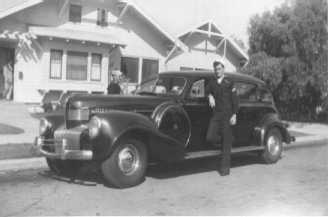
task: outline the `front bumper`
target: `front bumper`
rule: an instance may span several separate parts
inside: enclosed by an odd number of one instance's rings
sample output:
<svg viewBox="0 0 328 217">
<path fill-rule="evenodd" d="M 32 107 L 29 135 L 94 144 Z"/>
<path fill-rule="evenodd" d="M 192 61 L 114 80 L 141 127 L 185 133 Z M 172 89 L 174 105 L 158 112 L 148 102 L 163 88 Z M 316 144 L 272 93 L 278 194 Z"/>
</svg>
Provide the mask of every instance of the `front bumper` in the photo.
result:
<svg viewBox="0 0 328 217">
<path fill-rule="evenodd" d="M 41 137 L 37 137 L 35 140 L 34 146 L 39 153 L 43 156 L 53 159 L 70 160 L 92 160 L 93 156 L 93 154 L 92 150 L 76 150 L 70 149 L 66 138 L 58 139 L 45 139 Z"/>
</svg>

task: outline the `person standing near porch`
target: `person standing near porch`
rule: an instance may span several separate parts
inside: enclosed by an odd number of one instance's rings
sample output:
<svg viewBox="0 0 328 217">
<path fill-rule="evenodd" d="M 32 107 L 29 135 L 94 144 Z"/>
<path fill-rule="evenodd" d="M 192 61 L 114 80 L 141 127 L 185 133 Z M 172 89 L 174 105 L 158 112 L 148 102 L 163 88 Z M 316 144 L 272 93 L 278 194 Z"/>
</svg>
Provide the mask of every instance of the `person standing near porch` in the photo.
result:
<svg viewBox="0 0 328 217">
<path fill-rule="evenodd" d="M 209 104 L 213 111 L 212 117 L 211 117 L 206 137 L 207 141 L 213 144 L 221 143 L 222 151 L 219 168 L 219 173 L 223 176 L 230 174 L 231 154 L 231 149 L 233 140 L 233 136 L 231 126 L 236 124 L 236 117 L 238 110 L 239 106 L 238 99 L 236 92 L 233 86 L 233 82 L 225 78 L 224 72 L 225 66 L 223 60 L 216 60 L 213 63 L 215 78 L 216 79 L 210 80 L 205 90 L 209 100 Z"/>
<path fill-rule="evenodd" d="M 6 100 L 10 100 L 12 96 L 13 84 L 13 68 L 12 64 L 13 64 L 11 60 L 9 62 L 3 66 L 4 85 L 4 89 L 3 96 Z"/>
<path fill-rule="evenodd" d="M 112 70 L 111 77 L 111 81 L 109 85 L 108 84 L 107 93 L 110 94 L 120 94 L 122 93 L 122 89 L 120 85 L 120 81 L 122 74 L 119 70 L 114 70 L 113 72 Z"/>
</svg>

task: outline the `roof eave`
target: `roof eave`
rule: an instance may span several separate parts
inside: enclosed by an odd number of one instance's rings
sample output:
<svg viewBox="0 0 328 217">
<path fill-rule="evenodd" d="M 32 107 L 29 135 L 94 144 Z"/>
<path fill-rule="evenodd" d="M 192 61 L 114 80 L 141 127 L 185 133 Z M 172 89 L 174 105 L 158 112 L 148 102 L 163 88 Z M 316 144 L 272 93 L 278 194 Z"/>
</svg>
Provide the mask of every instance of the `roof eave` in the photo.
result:
<svg viewBox="0 0 328 217">
<path fill-rule="evenodd" d="M 23 3 L 16 5 L 2 12 L 0 12 L 0 19 L 4 18 L 10 15 L 20 11 L 29 7 L 34 6 L 43 2 L 45 0 L 28 0 Z"/>
</svg>

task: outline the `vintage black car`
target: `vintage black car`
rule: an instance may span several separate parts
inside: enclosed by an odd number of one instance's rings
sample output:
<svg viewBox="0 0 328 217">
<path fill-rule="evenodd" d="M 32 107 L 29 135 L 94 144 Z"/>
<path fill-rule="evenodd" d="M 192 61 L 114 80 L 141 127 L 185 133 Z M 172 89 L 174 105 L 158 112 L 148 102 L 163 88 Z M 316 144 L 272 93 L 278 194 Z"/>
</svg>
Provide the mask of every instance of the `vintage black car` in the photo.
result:
<svg viewBox="0 0 328 217">
<path fill-rule="evenodd" d="M 220 155 L 220 148 L 206 143 L 205 136 L 212 111 L 205 95 L 204 87 L 210 79 L 214 79 L 214 72 L 164 72 L 159 74 L 157 78 L 152 79 L 139 86 L 134 95 L 75 95 L 69 98 L 66 104 L 64 115 L 56 114 L 49 114 L 40 120 L 40 135 L 36 139 L 36 146 L 45 158 L 51 170 L 58 173 L 79 169 L 80 162 L 99 162 L 105 181 L 119 188 L 134 186 L 142 182 L 145 176 L 147 165 L 153 162 L 169 162 L 202 157 Z M 235 73 L 226 73 L 226 77 L 234 82 L 240 99 L 240 106 L 237 116 L 237 123 L 233 128 L 235 139 L 231 153 L 254 151 L 260 154 L 266 163 L 276 163 L 282 155 L 282 142 L 289 143 L 295 139 L 289 135 L 286 124 L 280 120 L 271 94 L 263 81 L 246 75 Z"/>
</svg>

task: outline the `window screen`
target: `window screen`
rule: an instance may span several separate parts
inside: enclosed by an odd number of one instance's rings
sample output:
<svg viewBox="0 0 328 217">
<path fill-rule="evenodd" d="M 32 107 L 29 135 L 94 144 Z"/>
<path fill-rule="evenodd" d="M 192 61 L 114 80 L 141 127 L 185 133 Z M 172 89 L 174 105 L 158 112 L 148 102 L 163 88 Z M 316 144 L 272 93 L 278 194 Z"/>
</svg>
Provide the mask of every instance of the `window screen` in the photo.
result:
<svg viewBox="0 0 328 217">
<path fill-rule="evenodd" d="M 107 26 L 108 24 L 108 11 L 105 9 L 98 9 L 97 12 L 97 25 L 102 26 Z"/>
<path fill-rule="evenodd" d="M 66 74 L 67 80 L 81 80 L 79 81 L 87 80 L 87 61 L 88 53 L 84 52 L 67 51 L 67 70 Z"/>
<path fill-rule="evenodd" d="M 159 69 L 159 65 L 158 60 L 143 59 L 142 66 L 142 81 L 148 80 L 150 78 L 155 77 L 158 73 Z"/>
<path fill-rule="evenodd" d="M 62 73 L 62 61 L 63 51 L 59 50 L 51 50 L 50 55 L 50 78 L 53 79 L 61 79 Z"/>
<path fill-rule="evenodd" d="M 121 70 L 125 77 L 129 79 L 129 82 L 134 83 L 138 83 L 138 76 L 139 60 L 138 58 L 126 57 L 122 57 L 121 60 Z"/>
<path fill-rule="evenodd" d="M 71 4 L 69 8 L 69 21 L 74 22 L 80 23 L 81 22 L 82 12 L 82 6 L 80 5 Z"/>
<path fill-rule="evenodd" d="M 102 55 L 100 54 L 92 54 L 91 71 L 91 80 L 94 81 L 100 81 L 101 79 L 101 69 Z"/>
</svg>

